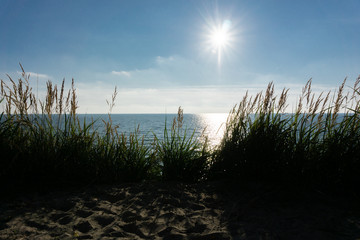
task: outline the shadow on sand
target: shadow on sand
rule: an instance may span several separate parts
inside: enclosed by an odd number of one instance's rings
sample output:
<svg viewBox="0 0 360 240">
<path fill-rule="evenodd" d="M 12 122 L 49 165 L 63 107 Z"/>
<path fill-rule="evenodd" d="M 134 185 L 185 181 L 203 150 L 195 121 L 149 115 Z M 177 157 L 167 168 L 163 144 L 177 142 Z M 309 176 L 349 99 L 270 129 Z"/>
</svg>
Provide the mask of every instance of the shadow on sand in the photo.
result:
<svg viewBox="0 0 360 240">
<path fill-rule="evenodd" d="M 355 239 L 360 236 L 360 211 L 356 204 L 356 199 L 350 196 L 344 197 L 326 194 L 318 191 L 296 192 L 286 192 L 280 187 L 261 184 L 247 184 L 235 186 L 225 182 L 212 182 L 195 184 L 169 183 L 154 183 L 126 184 L 114 186 L 99 185 L 74 191 L 63 191 L 48 193 L 40 195 L 28 194 L 9 199 L 1 199 L 0 239 L 16 239 L 20 238 L 31 239 L 39 238 L 44 239 L 112 239 L 116 238 L 125 239 L 307 239 Z"/>
</svg>

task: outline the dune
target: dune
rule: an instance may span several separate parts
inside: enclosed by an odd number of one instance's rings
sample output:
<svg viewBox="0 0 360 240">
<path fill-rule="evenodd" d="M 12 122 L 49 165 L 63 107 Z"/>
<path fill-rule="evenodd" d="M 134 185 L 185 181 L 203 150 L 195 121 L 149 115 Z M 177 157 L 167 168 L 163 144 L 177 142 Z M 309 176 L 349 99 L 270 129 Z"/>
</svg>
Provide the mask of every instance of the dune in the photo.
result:
<svg viewBox="0 0 360 240">
<path fill-rule="evenodd" d="M 236 186 L 220 182 L 192 184 L 170 183 L 148 183 L 112 185 L 98 185 L 76 190 L 58 191 L 40 194 L 28 193 L 0 200 L 0 239 L 186 239 L 321 239 L 357 239 L 360 235 L 360 213 L 356 198 L 331 195 L 316 191 L 301 192 L 289 194 L 284 192 L 278 187 L 255 184 Z"/>
</svg>

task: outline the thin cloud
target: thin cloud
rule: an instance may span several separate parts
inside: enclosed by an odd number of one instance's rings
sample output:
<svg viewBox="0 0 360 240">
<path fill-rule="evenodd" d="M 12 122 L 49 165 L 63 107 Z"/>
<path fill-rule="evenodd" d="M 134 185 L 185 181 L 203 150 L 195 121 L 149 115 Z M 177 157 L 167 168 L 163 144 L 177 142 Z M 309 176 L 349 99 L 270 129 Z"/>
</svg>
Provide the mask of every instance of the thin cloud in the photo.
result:
<svg viewBox="0 0 360 240">
<path fill-rule="evenodd" d="M 126 71 L 112 71 L 111 73 L 114 75 L 120 76 L 124 76 L 129 77 L 131 76 L 131 73 Z"/>
<path fill-rule="evenodd" d="M 112 71 L 111 73 L 112 77 L 116 76 L 131 77 L 133 81 L 126 83 L 128 87 L 153 87 L 176 86 L 182 86 L 199 84 L 200 85 L 212 83 L 217 81 L 216 69 L 206 66 L 197 61 L 185 58 L 175 55 L 167 57 L 157 56 L 152 61 L 152 66 L 147 68 L 137 69 L 137 68 L 126 71 Z"/>
<path fill-rule="evenodd" d="M 183 107 L 187 113 L 226 113 L 230 111 L 234 105 L 241 101 L 247 91 L 249 95 L 254 97 L 257 93 L 261 92 L 265 93 L 266 85 L 261 86 L 257 85 L 252 87 L 235 85 L 228 86 L 192 86 L 172 88 L 118 88 L 118 96 L 112 113 L 166 113 L 175 112 L 179 106 Z M 110 99 L 115 87 L 109 84 L 78 84 L 77 89 L 79 104 L 79 113 L 105 113 L 109 110 L 105 100 Z M 294 112 L 303 86 L 291 85 L 290 87 L 287 112 Z M 314 85 L 314 93 L 318 96 L 323 91 L 334 90 L 320 86 Z M 275 95 L 280 96 L 283 87 L 275 85 Z"/>
<path fill-rule="evenodd" d="M 30 77 L 35 77 L 41 79 L 51 79 L 52 77 L 46 74 L 37 73 L 33 72 L 26 72 L 27 75 L 30 75 Z M 22 72 L 17 71 L 18 74 L 22 74 Z"/>
<path fill-rule="evenodd" d="M 166 57 L 158 56 L 156 58 L 156 63 L 160 65 L 160 64 L 164 64 L 165 62 L 165 64 L 171 62 L 175 60 L 175 56 Z"/>
</svg>

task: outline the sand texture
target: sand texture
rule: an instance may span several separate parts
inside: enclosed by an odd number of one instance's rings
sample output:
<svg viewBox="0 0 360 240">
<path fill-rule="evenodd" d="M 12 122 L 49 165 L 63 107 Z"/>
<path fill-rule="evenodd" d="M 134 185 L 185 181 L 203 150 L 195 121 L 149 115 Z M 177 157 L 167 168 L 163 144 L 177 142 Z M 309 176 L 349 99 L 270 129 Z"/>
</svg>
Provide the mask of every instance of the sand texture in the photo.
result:
<svg viewBox="0 0 360 240">
<path fill-rule="evenodd" d="M 75 191 L 60 191 L 43 194 L 29 194 L 0 200 L 0 239 L 171 239 L 175 240 L 190 239 L 204 240 L 219 239 L 257 239 L 261 240 L 272 239 L 360 239 L 360 219 L 359 209 L 354 198 L 329 195 L 315 191 L 309 193 L 285 194 L 275 187 L 268 187 L 256 185 L 232 187 L 222 183 L 183 184 L 175 183 L 142 183 L 111 186 L 94 186 Z"/>
</svg>

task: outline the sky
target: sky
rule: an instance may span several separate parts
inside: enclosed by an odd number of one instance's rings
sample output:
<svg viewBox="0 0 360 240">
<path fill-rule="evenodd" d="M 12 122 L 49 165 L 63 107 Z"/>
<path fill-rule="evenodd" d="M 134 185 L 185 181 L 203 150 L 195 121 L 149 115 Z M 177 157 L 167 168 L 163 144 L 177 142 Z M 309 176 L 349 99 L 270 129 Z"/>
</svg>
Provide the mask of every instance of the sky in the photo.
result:
<svg viewBox="0 0 360 240">
<path fill-rule="evenodd" d="M 206 113 L 227 112 L 240 101 L 247 89 L 251 95 L 265 89 L 268 83 L 273 81 L 277 91 L 290 87 L 290 108 L 294 107 L 302 87 L 312 77 L 314 92 L 327 91 L 338 87 L 347 76 L 349 87 L 360 74 L 360 0 L 306 0 L 298 1 L 264 0 L 179 1 L 157 0 L 132 0 L 104 1 L 82 0 L 73 1 L 37 0 L 0 0 L 0 79 L 7 80 L 6 73 L 17 80 L 20 72 L 19 61 L 30 76 L 30 84 L 41 96 L 48 80 L 59 85 L 64 78 L 68 87 L 74 77 L 79 105 L 78 113 L 106 113 L 110 110 L 105 101 L 110 99 L 116 85 L 118 93 L 113 113 L 173 113 L 181 105 L 185 113 Z"/>
</svg>

